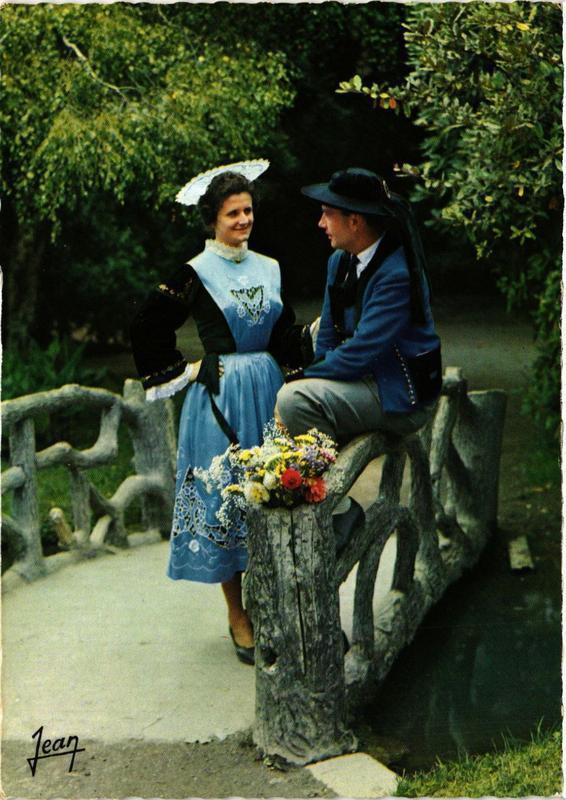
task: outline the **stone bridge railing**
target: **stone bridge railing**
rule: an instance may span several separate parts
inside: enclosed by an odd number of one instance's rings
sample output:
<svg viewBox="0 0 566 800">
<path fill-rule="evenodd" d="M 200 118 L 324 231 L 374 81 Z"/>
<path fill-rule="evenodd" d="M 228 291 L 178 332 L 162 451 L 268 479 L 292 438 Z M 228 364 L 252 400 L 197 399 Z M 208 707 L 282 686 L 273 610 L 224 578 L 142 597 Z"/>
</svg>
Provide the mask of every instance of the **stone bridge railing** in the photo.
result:
<svg viewBox="0 0 566 800">
<path fill-rule="evenodd" d="M 2 434 L 8 437 L 10 466 L 2 472 L 2 494 L 12 492 L 11 515 L 2 514 L 2 533 L 5 543 L 9 540 L 18 555 L 16 561 L 4 575 L 2 582 L 4 590 L 24 580 L 34 580 L 66 562 L 97 553 L 109 546 L 126 547 L 129 542 L 124 523 L 124 513 L 132 502 L 142 498 L 142 527 L 153 535 L 169 531 L 172 514 L 175 473 L 175 434 L 171 402 L 146 403 L 141 383 L 127 379 L 122 396 L 102 389 L 71 385 L 6 401 L 1 404 Z M 72 509 L 72 530 L 58 509 L 53 509 L 52 516 L 60 541 L 69 550 L 45 558 L 42 552 L 41 533 L 37 491 L 38 471 L 55 466 L 64 466 L 68 471 Z M 35 420 L 39 415 L 54 415 L 85 408 L 100 413 L 100 428 L 96 443 L 90 449 L 80 450 L 62 440 L 36 453 Z M 106 498 L 88 478 L 88 471 L 93 468 L 112 464 L 118 455 L 118 432 L 121 421 L 127 426 L 133 443 L 133 473 L 124 480 L 111 497 Z"/>
<path fill-rule="evenodd" d="M 327 499 L 318 506 L 304 505 L 294 510 L 252 510 L 248 515 L 248 543 L 250 558 L 245 587 L 256 640 L 256 719 L 254 738 L 259 750 L 299 765 L 355 750 L 355 740 L 347 725 L 348 706 L 361 704 L 384 678 L 399 651 L 411 640 L 422 618 L 450 584 L 475 563 L 496 521 L 499 465 L 506 396 L 502 391 L 468 392 L 459 370 L 447 369 L 442 394 L 433 422 L 419 434 L 399 440 L 376 434 L 360 437 L 343 449 L 328 476 L 330 490 Z M 338 559 L 335 554 L 331 512 L 370 461 L 385 456 L 373 503 L 366 510 L 365 521 Z M 357 563 L 352 643 L 344 657 L 339 610 L 339 587 Z M 397 543 L 392 583 L 384 598 L 374 609 L 374 589 L 384 544 L 393 536 Z M 410 465 L 408 501 L 401 500 L 405 461 Z"/>
<path fill-rule="evenodd" d="M 445 374 L 442 395 L 434 419 L 421 433 L 400 440 L 376 434 L 360 437 L 343 449 L 328 476 L 329 496 L 319 506 L 305 505 L 291 511 L 251 509 L 248 515 L 250 561 L 244 587 L 256 637 L 256 705 L 255 742 L 264 753 L 301 765 L 355 749 L 355 741 L 347 723 L 349 707 L 364 701 L 386 675 L 399 651 L 410 641 L 424 615 L 462 571 L 475 563 L 496 521 L 499 465 L 506 396 L 501 391 L 469 392 L 459 370 L 449 369 Z M 142 523 L 146 531 L 169 532 L 175 474 L 175 436 L 171 401 L 145 402 L 141 383 L 126 380 L 123 396 L 104 390 L 71 385 L 1 403 L 3 434 L 9 437 L 10 466 L 2 472 L 2 493 L 13 492 L 11 514 L 2 516 L 3 536 L 12 540 L 20 556 L 4 576 L 3 587 L 44 575 L 61 563 L 129 543 L 124 524 L 124 512 L 134 500 L 142 498 Z M 42 553 L 37 493 L 37 471 L 57 465 L 65 466 L 69 474 L 73 520 L 62 540 L 70 550 L 45 558 Z M 374 501 L 366 510 L 365 521 L 338 559 L 335 553 L 331 511 L 372 460 L 384 456 Z M 34 418 L 41 414 L 54 414 L 81 407 L 101 412 L 100 431 L 94 447 L 81 451 L 62 441 L 36 453 Z M 88 479 L 88 470 L 115 461 L 118 447 L 118 427 L 123 420 L 133 440 L 135 474 L 128 476 L 108 499 Z M 357 564 L 352 643 L 344 656 L 339 611 L 339 586 Z M 375 583 L 384 546 L 394 538 L 396 550 L 392 584 L 376 608 L 374 601 Z M 408 500 L 402 490 L 409 483 Z"/>
</svg>

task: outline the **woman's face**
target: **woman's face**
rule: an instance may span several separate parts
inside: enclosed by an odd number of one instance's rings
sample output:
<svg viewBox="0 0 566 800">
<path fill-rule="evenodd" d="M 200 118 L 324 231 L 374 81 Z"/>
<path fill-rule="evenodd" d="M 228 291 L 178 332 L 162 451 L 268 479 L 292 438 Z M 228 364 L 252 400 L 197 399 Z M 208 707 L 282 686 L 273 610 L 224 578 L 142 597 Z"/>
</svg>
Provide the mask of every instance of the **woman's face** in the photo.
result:
<svg viewBox="0 0 566 800">
<path fill-rule="evenodd" d="M 215 226 L 215 237 L 217 241 L 232 247 L 240 245 L 248 240 L 252 229 L 254 220 L 252 198 L 248 192 L 230 195 L 223 203 L 218 212 Z"/>
</svg>

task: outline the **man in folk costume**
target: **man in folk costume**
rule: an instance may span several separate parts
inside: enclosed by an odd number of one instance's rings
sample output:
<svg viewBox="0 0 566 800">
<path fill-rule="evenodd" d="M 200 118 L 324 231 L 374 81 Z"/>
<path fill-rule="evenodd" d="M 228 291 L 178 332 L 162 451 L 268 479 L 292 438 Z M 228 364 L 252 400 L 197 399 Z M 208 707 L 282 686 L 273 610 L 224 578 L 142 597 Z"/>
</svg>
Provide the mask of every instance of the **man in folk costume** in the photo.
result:
<svg viewBox="0 0 566 800">
<path fill-rule="evenodd" d="M 440 341 L 435 329 L 430 307 L 430 289 L 421 241 L 410 206 L 402 197 L 390 191 L 384 180 L 366 169 L 350 168 L 333 174 L 329 182 L 302 187 L 302 194 L 323 204 L 319 224 L 335 250 L 328 262 L 327 282 L 313 362 L 307 368 L 294 370 L 278 393 L 276 415 L 294 436 L 315 427 L 343 443 L 362 433 L 380 431 L 401 435 L 412 433 L 424 425 L 431 416 L 442 385 Z M 343 513 L 335 514 L 334 521 L 338 549 L 344 546 L 350 534 L 363 517 L 362 508 L 351 498 L 346 498 Z"/>
</svg>

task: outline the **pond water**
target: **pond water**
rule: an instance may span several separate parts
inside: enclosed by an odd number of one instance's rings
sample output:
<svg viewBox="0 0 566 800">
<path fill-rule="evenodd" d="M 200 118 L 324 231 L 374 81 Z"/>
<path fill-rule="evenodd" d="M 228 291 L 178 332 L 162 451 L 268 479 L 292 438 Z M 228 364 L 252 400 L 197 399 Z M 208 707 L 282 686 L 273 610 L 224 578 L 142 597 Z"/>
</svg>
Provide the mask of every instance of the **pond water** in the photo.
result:
<svg viewBox="0 0 566 800">
<path fill-rule="evenodd" d="M 432 766 L 437 759 L 454 760 L 461 752 L 480 753 L 503 747 L 502 734 L 527 741 L 540 722 L 543 728 L 561 724 L 561 636 L 560 561 L 552 556 L 557 547 L 543 539 L 537 542 L 535 556 L 537 571 L 519 574 L 510 572 L 505 542 L 495 537 L 488 545 L 476 567 L 451 587 L 422 623 L 414 640 L 400 655 L 373 702 L 358 721 L 361 725 L 359 733 L 369 748 L 383 746 L 386 758 L 394 767 L 415 770 Z"/>
</svg>

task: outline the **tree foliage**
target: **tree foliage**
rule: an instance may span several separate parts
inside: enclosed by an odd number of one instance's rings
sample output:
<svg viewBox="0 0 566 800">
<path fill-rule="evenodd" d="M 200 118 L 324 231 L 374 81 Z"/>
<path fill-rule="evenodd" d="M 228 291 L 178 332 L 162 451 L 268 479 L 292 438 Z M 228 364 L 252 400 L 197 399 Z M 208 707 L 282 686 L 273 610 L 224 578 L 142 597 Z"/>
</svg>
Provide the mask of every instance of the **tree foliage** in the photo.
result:
<svg viewBox="0 0 566 800">
<path fill-rule="evenodd" d="M 407 12 L 405 38 L 410 70 L 403 84 L 387 86 L 376 83 L 365 86 L 358 75 L 339 89 L 367 95 L 374 103 L 407 114 L 425 133 L 414 199 L 434 198 L 432 223 L 443 230 L 465 230 L 480 259 L 489 259 L 510 308 L 522 306 L 532 309 L 540 355 L 535 367 L 535 383 L 531 396 L 531 408 L 552 428 L 556 427 L 559 411 L 559 343 L 562 177 L 562 23 L 560 6 L 550 3 L 470 3 L 415 4 Z"/>
<path fill-rule="evenodd" d="M 172 24 L 157 7 L 118 6 L 4 7 L 2 11 L 4 46 L 2 121 L 11 180 L 4 188 L 19 209 L 35 210 L 56 225 L 61 209 L 72 210 L 95 191 L 110 191 L 121 200 L 132 190 L 144 201 L 158 203 L 178 189 L 179 178 L 210 163 L 250 155 L 276 127 L 279 112 L 293 100 L 283 56 L 242 41 L 228 51 L 219 40 L 204 39 L 192 26 Z"/>
<path fill-rule="evenodd" d="M 154 280 L 198 247 L 201 236 L 193 214 L 174 205 L 176 190 L 193 174 L 216 164 L 259 155 L 271 157 L 273 166 L 265 182 L 265 212 L 254 236 L 256 245 L 285 260 L 287 254 L 298 285 L 317 286 L 325 258 L 310 258 L 306 247 L 305 263 L 320 262 L 320 269 L 306 270 L 296 263 L 296 241 L 313 222 L 289 204 L 289 192 L 298 198 L 297 187 L 346 164 L 354 144 L 359 162 L 388 153 L 387 134 L 380 138 L 367 131 L 358 103 L 333 96 L 334 85 L 357 69 L 369 79 L 397 76 L 402 65 L 400 22 L 405 9 L 396 4 L 241 4 L 217 3 L 4 6 L 0 11 L 2 62 L 0 121 L 3 127 L 2 176 L 6 256 L 4 320 L 12 339 L 26 340 L 31 334 L 47 342 L 55 329 L 63 333 L 82 328 L 100 341 L 123 338 L 135 304 Z"/>
<path fill-rule="evenodd" d="M 8 237 L 12 244 L 6 294 L 6 309 L 11 333 L 28 334 L 29 322 L 35 320 L 43 255 L 49 242 L 59 235 L 63 221 L 74 215 L 84 216 L 95 196 L 155 208 L 172 198 L 187 177 L 213 164 L 253 156 L 276 133 L 280 111 L 291 103 L 293 97 L 284 56 L 243 40 L 227 50 L 220 35 L 205 38 L 190 19 L 179 25 L 157 6 L 117 4 L 110 6 L 3 6 L 0 17 L 3 42 L 0 123 L 3 129 L 2 190 L 9 204 Z"/>
</svg>

